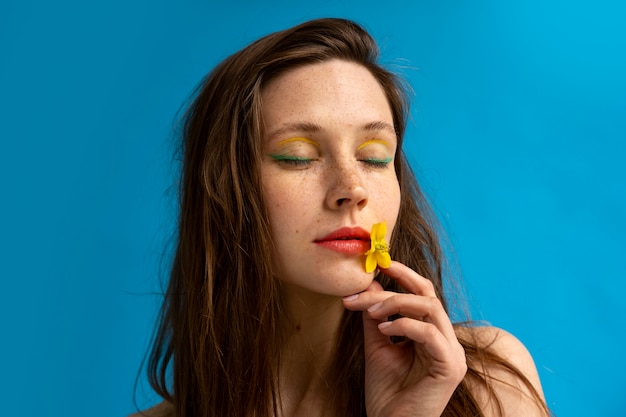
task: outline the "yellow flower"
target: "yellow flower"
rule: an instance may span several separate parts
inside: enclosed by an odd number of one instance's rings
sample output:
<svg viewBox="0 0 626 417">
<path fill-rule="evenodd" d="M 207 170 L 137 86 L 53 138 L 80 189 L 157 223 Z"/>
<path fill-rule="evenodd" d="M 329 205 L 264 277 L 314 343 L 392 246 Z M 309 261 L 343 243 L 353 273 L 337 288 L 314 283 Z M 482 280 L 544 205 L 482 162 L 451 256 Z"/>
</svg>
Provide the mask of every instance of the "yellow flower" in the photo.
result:
<svg viewBox="0 0 626 417">
<path fill-rule="evenodd" d="M 366 252 L 365 271 L 369 273 L 374 271 L 378 265 L 384 268 L 389 268 L 391 262 L 391 258 L 389 254 L 389 245 L 385 242 L 386 228 L 386 222 L 384 221 L 380 223 L 374 224 L 370 235 L 371 243 L 371 248 Z"/>
</svg>

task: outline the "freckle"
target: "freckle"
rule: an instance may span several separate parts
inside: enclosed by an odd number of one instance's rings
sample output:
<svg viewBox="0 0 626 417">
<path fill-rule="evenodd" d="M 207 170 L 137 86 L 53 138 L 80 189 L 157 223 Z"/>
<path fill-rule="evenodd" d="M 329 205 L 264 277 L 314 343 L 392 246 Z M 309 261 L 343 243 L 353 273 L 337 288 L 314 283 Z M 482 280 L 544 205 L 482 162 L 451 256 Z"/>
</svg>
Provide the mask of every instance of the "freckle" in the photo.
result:
<svg viewBox="0 0 626 417">
<path fill-rule="evenodd" d="M 295 326 L 295 330 L 298 331 L 302 330 L 301 329 L 301 328 L 300 324 L 299 324 Z"/>
</svg>

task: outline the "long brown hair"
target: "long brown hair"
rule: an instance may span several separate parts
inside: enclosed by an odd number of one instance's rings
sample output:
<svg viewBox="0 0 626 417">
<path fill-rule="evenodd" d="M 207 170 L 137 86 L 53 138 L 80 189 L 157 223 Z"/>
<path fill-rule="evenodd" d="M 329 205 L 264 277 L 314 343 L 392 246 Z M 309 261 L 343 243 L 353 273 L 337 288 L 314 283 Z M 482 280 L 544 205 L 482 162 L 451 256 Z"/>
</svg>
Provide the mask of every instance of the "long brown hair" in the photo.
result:
<svg viewBox="0 0 626 417">
<path fill-rule="evenodd" d="M 262 195 L 259 168 L 262 127 L 260 94 L 264 85 L 277 76 L 293 68 L 335 58 L 358 63 L 368 69 L 384 89 L 392 112 L 399 143 L 395 166 L 401 190 L 401 207 L 391 243 L 393 257 L 432 281 L 444 306 L 443 281 L 444 255 L 440 245 L 438 227 L 401 148 L 409 107 L 402 81 L 379 65 L 377 45 L 363 28 L 351 21 L 340 19 L 318 19 L 262 38 L 223 61 L 203 81 L 185 115 L 182 130 L 182 163 L 178 234 L 170 279 L 148 363 L 149 382 L 157 393 L 173 404 L 175 417 L 242 416 L 268 416 L 277 414 L 280 400 L 276 383 L 280 358 L 282 305 L 271 261 L 272 243 Z M 328 403 L 334 414 L 349 416 L 365 416 L 363 341 L 360 313 L 346 311 L 337 343 L 335 374 L 328 378 L 333 396 Z M 494 355 L 482 349 L 473 340 L 462 340 L 468 354 L 469 374 L 489 388 L 489 380 L 478 370 L 485 362 L 501 364 L 532 388 L 519 372 Z M 478 405 L 463 382 L 452 397 L 444 415 L 451 416 L 481 415 Z M 380 274 L 378 278 L 385 288 L 400 291 L 392 280 Z"/>
</svg>

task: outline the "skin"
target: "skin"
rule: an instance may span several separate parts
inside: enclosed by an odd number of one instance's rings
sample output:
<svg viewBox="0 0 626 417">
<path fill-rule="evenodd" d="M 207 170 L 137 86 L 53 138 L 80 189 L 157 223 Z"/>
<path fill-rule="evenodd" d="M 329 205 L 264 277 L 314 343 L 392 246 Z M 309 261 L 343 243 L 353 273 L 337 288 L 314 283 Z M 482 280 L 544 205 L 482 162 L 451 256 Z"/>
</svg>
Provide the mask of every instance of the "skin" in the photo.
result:
<svg viewBox="0 0 626 417">
<path fill-rule="evenodd" d="M 265 133 L 264 148 L 267 155 L 261 166 L 263 191 L 276 248 L 275 259 L 293 327 L 286 329 L 289 341 L 285 349 L 285 361 L 280 380 L 284 415 L 319 415 L 326 396 L 323 379 L 333 353 L 335 337 L 344 308 L 363 312 L 366 373 L 365 391 L 368 416 L 439 416 L 467 371 L 465 354 L 449 318 L 429 281 L 401 263 L 393 262 L 384 274 L 398 281 L 408 294 L 387 292 L 363 270 L 363 256 L 341 254 L 318 247 L 315 240 L 342 226 L 359 226 L 369 231 L 373 223 L 386 220 L 388 241 L 395 224 L 400 202 L 399 186 L 392 162 L 384 166 L 372 166 L 368 160 L 389 160 L 396 152 L 396 137 L 392 130 L 380 126 L 393 124 L 390 109 L 382 88 L 368 71 L 358 64 L 337 59 L 292 70 L 271 81 L 262 92 Z M 485 344 L 490 343 L 522 370 L 541 393 L 541 389 L 532 360 L 522 344 L 509 334 L 493 328 L 473 330 Z M 542 415 L 518 382 L 505 374 L 498 374 L 506 383 L 495 383 L 507 415 Z M 477 384 L 476 393 L 487 415 L 496 415 L 496 410 Z M 389 336 L 405 336 L 408 342 L 392 344 Z M 386 319 L 398 313 L 402 318 L 392 321 Z M 507 383 L 523 389 L 511 389 Z"/>
<path fill-rule="evenodd" d="M 266 157 L 261 166 L 263 190 L 276 247 L 275 261 L 279 267 L 279 278 L 284 284 L 284 294 L 295 328 L 287 348 L 288 366 L 280 379 L 285 395 L 285 415 L 315 414 L 324 398 L 322 379 L 333 349 L 333 343 L 343 308 L 363 311 L 366 343 L 366 400 L 369 416 L 409 415 L 439 415 L 466 371 L 465 356 L 450 322 L 429 281 L 403 265 L 395 263 L 385 272 L 414 294 L 402 295 L 385 292 L 363 268 L 363 256 L 341 254 L 318 246 L 315 241 L 342 226 L 359 226 L 370 231 L 372 223 L 387 221 L 387 240 L 395 224 L 400 202 L 398 181 L 392 164 L 372 167 L 367 158 L 387 159 L 395 154 L 396 138 L 393 129 L 364 129 L 364 126 L 392 126 L 393 120 L 384 92 L 373 76 L 363 67 L 355 63 L 333 60 L 292 70 L 272 81 L 262 92 Z M 388 340 L 391 335 L 407 336 L 413 343 L 394 345 Z M 284 157 L 307 158 L 306 164 L 285 163 Z M 385 317 L 400 312 L 405 317 L 390 323 Z M 315 123 L 316 129 L 301 128 Z"/>
<path fill-rule="evenodd" d="M 291 298 L 291 292 L 336 296 L 344 296 L 365 290 L 375 275 L 364 271 L 362 253 L 346 254 L 330 250 L 314 242 L 343 227 L 361 227 L 368 236 L 373 224 L 386 219 L 389 232 L 393 229 L 399 209 L 400 191 L 392 160 L 396 149 L 396 139 L 391 112 L 382 88 L 368 71 L 359 65 L 336 61 L 291 70 L 269 83 L 262 92 L 263 120 L 265 128 L 264 149 L 265 156 L 261 168 L 264 200 L 266 204 L 276 250 L 275 260 L 280 278 L 290 288 L 285 295 Z"/>
<path fill-rule="evenodd" d="M 368 233 L 374 223 L 386 220 L 389 240 L 397 217 L 400 201 L 400 192 L 392 159 L 396 149 L 396 139 L 391 112 L 382 88 L 366 69 L 358 65 L 341 61 L 330 61 L 289 71 L 266 85 L 262 93 L 265 156 L 261 166 L 263 192 L 276 249 L 274 258 L 283 287 L 283 295 L 292 326 L 286 330 L 289 341 L 283 354 L 285 361 L 280 381 L 284 415 L 307 415 L 321 409 L 320 405 L 327 394 L 324 390 L 323 377 L 333 353 L 335 336 L 344 308 L 341 297 L 364 291 L 373 281 L 374 273 L 364 272 L 364 255 L 340 253 L 321 246 L 315 242 L 342 227 L 359 227 Z"/>
<path fill-rule="evenodd" d="M 401 294 L 385 291 L 373 279 L 374 273 L 365 273 L 363 255 L 340 253 L 321 246 L 315 242 L 340 227 L 360 227 L 368 231 L 374 223 L 386 220 L 388 241 L 395 225 L 400 203 L 399 186 L 392 163 L 381 164 L 396 154 L 396 138 L 393 132 L 391 112 L 383 91 L 371 74 L 361 65 L 338 60 L 333 60 L 292 70 L 270 82 L 262 92 L 265 154 L 261 167 L 263 194 L 267 207 L 275 249 L 274 258 L 282 285 L 288 322 L 279 380 L 282 404 L 281 416 L 319 416 L 329 395 L 324 382 L 335 348 L 335 339 L 344 309 L 362 312 L 365 348 L 365 389 L 367 416 L 440 416 L 455 389 L 465 376 L 467 369 L 465 354 L 449 318 L 437 297 L 431 282 L 395 260 L 384 272 L 409 292 Z M 540 393 L 541 387 L 532 359 L 522 344 L 511 335 L 493 327 L 459 330 L 474 333 L 480 342 L 500 353 L 523 372 Z M 486 370 L 503 381 L 493 383 L 507 416 L 544 416 L 538 407 L 525 395 L 527 391 L 516 379 L 498 370 Z M 487 417 L 499 415 L 480 384 L 473 384 L 474 392 Z M 145 412 L 149 416 L 167 415 L 171 409 L 166 403 Z M 408 340 L 398 344 L 391 344 L 390 336 L 403 336 Z M 403 316 L 393 321 L 387 319 L 394 315 Z"/>
</svg>

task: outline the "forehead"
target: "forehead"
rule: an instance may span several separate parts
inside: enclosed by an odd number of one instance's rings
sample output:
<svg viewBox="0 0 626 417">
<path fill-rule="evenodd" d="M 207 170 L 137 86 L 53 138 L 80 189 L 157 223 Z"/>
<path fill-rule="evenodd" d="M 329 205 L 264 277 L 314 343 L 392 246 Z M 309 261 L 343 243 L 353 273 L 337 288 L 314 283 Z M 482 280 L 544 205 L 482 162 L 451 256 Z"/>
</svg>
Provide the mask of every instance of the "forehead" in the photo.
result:
<svg viewBox="0 0 626 417">
<path fill-rule="evenodd" d="M 261 91 L 263 122 L 268 128 L 272 125 L 284 123 L 292 123 L 311 122 L 315 123 L 330 122 L 356 123 L 360 125 L 377 121 L 383 121 L 393 125 L 392 112 L 385 92 L 380 84 L 367 68 L 357 63 L 339 60 L 331 60 L 325 62 L 307 65 L 289 70 L 268 82 Z"/>
</svg>

